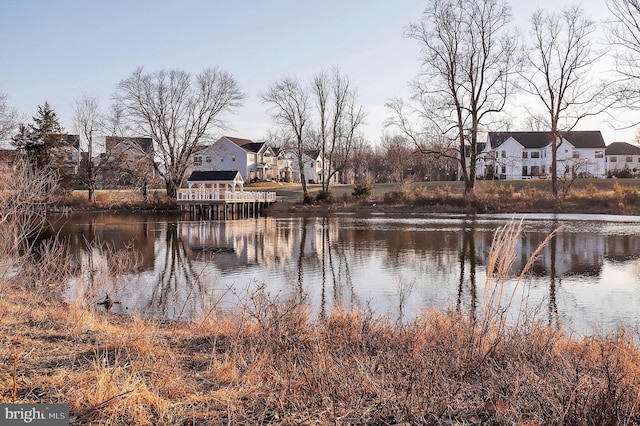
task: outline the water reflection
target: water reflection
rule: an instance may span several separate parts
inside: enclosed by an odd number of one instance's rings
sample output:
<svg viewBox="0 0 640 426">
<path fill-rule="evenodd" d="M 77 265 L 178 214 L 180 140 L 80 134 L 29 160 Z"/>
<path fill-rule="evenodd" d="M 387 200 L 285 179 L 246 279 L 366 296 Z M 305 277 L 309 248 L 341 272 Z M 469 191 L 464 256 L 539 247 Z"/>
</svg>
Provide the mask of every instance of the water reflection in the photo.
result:
<svg viewBox="0 0 640 426">
<path fill-rule="evenodd" d="M 68 241 L 68 248 L 84 277 L 94 281 L 96 265 L 109 260 L 95 258 L 110 255 L 89 248 L 103 243 L 116 248 L 132 247 L 142 256 L 139 272 L 129 272 L 114 280 L 85 288 L 82 293 L 100 298 L 107 294 L 124 302 L 113 310 L 135 310 L 148 315 L 183 318 L 235 305 L 243 293 L 264 284 L 271 294 L 280 298 L 306 296 L 318 316 L 325 317 L 336 307 L 347 309 L 370 309 L 400 321 L 413 317 L 423 308 L 453 307 L 475 315 L 485 290 L 487 258 L 495 230 L 511 218 L 499 216 L 438 216 L 401 218 L 344 216 L 330 217 L 265 218 L 224 222 L 190 222 L 174 216 L 110 215 L 75 215 L 55 223 L 51 231 Z M 526 220 L 527 229 L 519 242 L 516 269 L 521 268 L 553 229 L 562 225 L 562 230 L 553 238 L 535 261 L 532 274 L 526 278 L 518 302 L 520 306 L 535 307 L 543 312 L 549 324 L 568 326 L 578 330 L 615 326 L 621 321 L 629 326 L 636 326 L 636 313 L 640 307 L 640 239 L 636 234 L 640 218 L 613 218 L 598 216 L 532 216 Z"/>
</svg>

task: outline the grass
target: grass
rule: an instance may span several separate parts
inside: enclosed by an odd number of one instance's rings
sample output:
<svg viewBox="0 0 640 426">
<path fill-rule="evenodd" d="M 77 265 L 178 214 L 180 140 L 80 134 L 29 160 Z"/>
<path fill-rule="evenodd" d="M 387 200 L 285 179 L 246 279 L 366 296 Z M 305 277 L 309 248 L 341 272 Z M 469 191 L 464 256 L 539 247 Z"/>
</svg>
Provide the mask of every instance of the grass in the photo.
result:
<svg viewBox="0 0 640 426">
<path fill-rule="evenodd" d="M 576 179 L 569 189 L 558 198 L 552 196 L 549 180 L 528 180 L 498 181 L 478 181 L 473 196 L 464 197 L 464 182 L 419 182 L 389 183 L 371 185 L 371 195 L 365 199 L 354 196 L 354 185 L 338 184 L 330 186 L 331 198 L 316 201 L 311 208 L 316 211 L 323 206 L 332 209 L 366 209 L 376 202 L 378 209 L 397 210 L 418 210 L 428 212 L 475 212 L 479 213 L 498 212 L 552 212 L 579 213 L 640 214 L 640 179 Z M 97 209 L 120 210 L 170 210 L 176 208 L 175 202 L 169 199 L 163 189 L 151 189 L 145 202 L 139 190 L 97 190 L 95 204 L 88 201 L 86 191 L 64 191 L 49 199 L 57 208 L 65 210 L 86 210 Z M 261 182 L 244 186 L 246 190 L 275 191 L 280 204 L 270 209 L 271 214 L 281 211 L 290 214 L 292 204 L 296 210 L 304 209 L 300 184 Z M 321 191 L 321 184 L 308 184 L 310 198 L 315 199 Z"/>
<path fill-rule="evenodd" d="M 506 328 L 482 327 L 468 316 L 457 311 L 427 312 L 413 322 L 402 326 L 363 313 L 335 311 L 323 322 L 309 318 L 306 307 L 299 301 L 277 302 L 263 292 L 247 296 L 245 308 L 188 323 L 167 324 L 162 321 L 112 315 L 97 309 L 59 302 L 49 303 L 26 296 L 15 288 L 0 303 L 0 328 L 4 337 L 0 355 L 6 366 L 0 377 L 1 402 L 68 402 L 73 420 L 85 424 L 191 425 L 196 424 L 465 424 L 635 424 L 639 423 L 640 355 L 628 330 L 575 340 L 536 321 Z M 16 373 L 11 369 L 15 358 Z"/>
<path fill-rule="evenodd" d="M 549 180 L 478 181 L 473 195 L 465 197 L 463 182 L 409 182 L 394 184 L 376 184 L 371 186 L 371 196 L 364 200 L 353 196 L 353 185 L 331 185 L 332 196 L 330 200 L 317 202 L 307 208 L 316 211 L 324 207 L 331 210 L 346 209 L 360 209 L 371 210 L 371 206 L 375 204 L 375 210 L 382 211 L 407 210 L 427 212 L 454 212 L 477 213 L 506 212 L 532 213 L 537 212 L 579 213 L 640 215 L 640 179 L 576 179 L 564 193 L 560 188 L 560 197 L 556 198 L 552 196 Z M 305 210 L 304 206 L 298 205 L 303 201 L 299 185 L 284 184 L 280 186 L 274 184 L 273 188 L 282 200 L 298 203 L 293 210 L 286 205 L 274 205 L 269 210 L 269 214 Z M 320 191 L 320 185 L 309 185 L 310 194 L 313 199 Z"/>
</svg>

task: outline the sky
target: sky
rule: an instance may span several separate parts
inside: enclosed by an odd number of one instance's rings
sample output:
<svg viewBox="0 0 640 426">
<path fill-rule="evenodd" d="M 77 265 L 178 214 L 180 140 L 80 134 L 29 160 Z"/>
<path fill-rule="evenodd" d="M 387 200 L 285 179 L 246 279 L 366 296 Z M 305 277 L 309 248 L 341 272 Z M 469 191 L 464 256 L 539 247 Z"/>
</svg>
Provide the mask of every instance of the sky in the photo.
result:
<svg viewBox="0 0 640 426">
<path fill-rule="evenodd" d="M 427 4 L 425 0 L 184 0 L 179 1 L 157 0 L 0 0 L 0 92 L 8 94 L 8 102 L 29 120 L 46 100 L 53 107 L 66 131 L 75 134 L 73 123 L 74 103 L 84 94 L 97 97 L 103 110 L 107 110 L 117 83 L 131 75 L 139 66 L 148 72 L 177 69 L 195 74 L 207 68 L 217 67 L 232 74 L 246 95 L 244 106 L 235 113 L 225 117 L 228 127 L 223 134 L 261 141 L 274 125 L 260 97 L 273 82 L 285 76 L 292 76 L 307 82 L 314 74 L 338 66 L 357 90 L 359 102 L 367 113 L 363 134 L 374 144 L 385 130 L 384 121 L 390 116 L 383 105 L 392 97 L 409 97 L 408 83 L 418 74 L 420 49 L 416 41 L 402 36 L 406 26 L 418 20 Z M 511 0 L 515 24 L 525 29 L 531 15 L 537 8 L 552 11 L 575 3 L 563 0 Z M 591 119 L 578 127 L 582 130 L 601 130 L 607 144 L 616 141 L 634 141 L 635 129 L 616 131 L 608 124 Z M 603 0 L 586 0 L 579 3 L 595 19 L 601 19 L 608 13 Z"/>
</svg>

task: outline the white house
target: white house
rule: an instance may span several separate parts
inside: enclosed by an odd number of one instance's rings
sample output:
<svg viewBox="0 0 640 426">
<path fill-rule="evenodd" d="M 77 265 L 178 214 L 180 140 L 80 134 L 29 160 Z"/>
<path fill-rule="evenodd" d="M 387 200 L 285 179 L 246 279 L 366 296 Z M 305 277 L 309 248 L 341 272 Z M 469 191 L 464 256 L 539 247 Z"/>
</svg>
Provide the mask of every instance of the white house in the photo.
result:
<svg viewBox="0 0 640 426">
<path fill-rule="evenodd" d="M 480 160 L 478 164 L 478 175 L 503 179 L 544 178 L 551 176 L 552 158 L 552 139 L 549 132 L 489 132 L 487 142 L 480 154 Z M 600 131 L 564 131 L 557 150 L 557 176 L 576 175 L 583 176 L 602 177 L 606 176 L 606 167 L 604 155 L 606 147 Z"/>
<path fill-rule="evenodd" d="M 323 159 L 320 150 L 305 151 L 302 156 L 302 168 L 306 180 L 310 183 L 322 183 L 325 176 L 329 174 L 328 164 Z M 300 167 L 297 152 L 292 149 L 279 149 L 278 162 L 279 175 L 281 180 L 291 182 L 301 182 Z M 331 178 L 331 183 L 335 183 L 336 177 Z"/>
<path fill-rule="evenodd" d="M 608 145 L 605 150 L 606 166 L 606 174 L 617 175 L 624 172 L 629 177 L 640 171 L 640 146 L 635 145 L 625 142 L 615 142 Z"/>
<path fill-rule="evenodd" d="M 205 171 L 238 170 L 245 182 L 250 182 L 254 180 L 269 180 L 277 178 L 277 159 L 272 149 L 264 142 L 254 142 L 250 140 L 226 136 L 223 136 L 213 144 L 204 148 L 193 157 L 192 171 Z"/>
</svg>

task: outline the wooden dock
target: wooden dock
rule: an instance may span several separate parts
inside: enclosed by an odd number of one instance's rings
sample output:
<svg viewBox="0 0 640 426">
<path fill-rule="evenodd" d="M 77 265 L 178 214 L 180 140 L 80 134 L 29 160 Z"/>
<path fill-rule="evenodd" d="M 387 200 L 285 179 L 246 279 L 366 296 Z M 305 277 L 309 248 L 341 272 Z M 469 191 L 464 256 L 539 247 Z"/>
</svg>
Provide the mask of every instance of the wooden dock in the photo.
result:
<svg viewBox="0 0 640 426">
<path fill-rule="evenodd" d="M 258 217 L 264 208 L 270 204 L 276 201 L 276 192 L 249 191 L 235 191 L 198 188 L 179 189 L 177 195 L 177 203 L 184 212 L 188 212 L 191 219 L 196 220 L 225 220 L 240 219 Z"/>
</svg>

